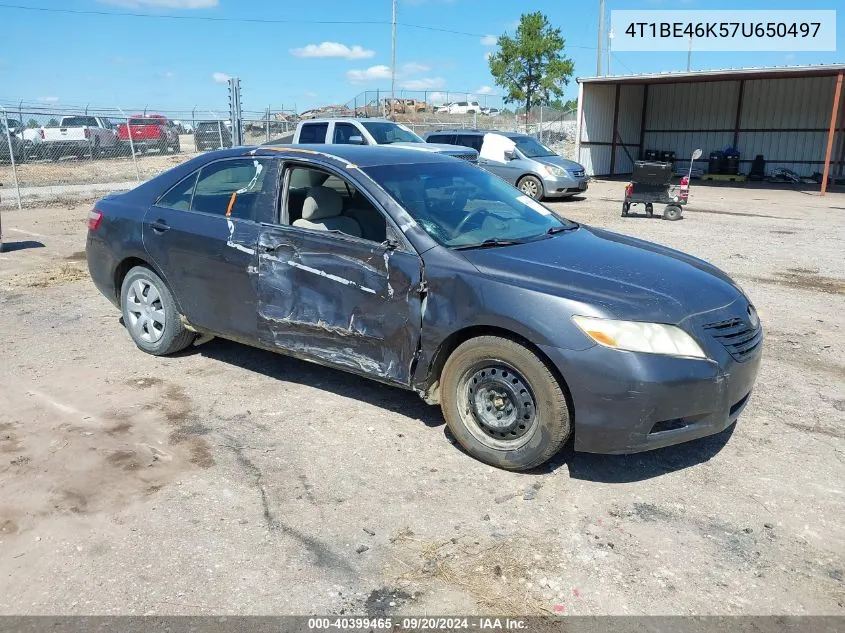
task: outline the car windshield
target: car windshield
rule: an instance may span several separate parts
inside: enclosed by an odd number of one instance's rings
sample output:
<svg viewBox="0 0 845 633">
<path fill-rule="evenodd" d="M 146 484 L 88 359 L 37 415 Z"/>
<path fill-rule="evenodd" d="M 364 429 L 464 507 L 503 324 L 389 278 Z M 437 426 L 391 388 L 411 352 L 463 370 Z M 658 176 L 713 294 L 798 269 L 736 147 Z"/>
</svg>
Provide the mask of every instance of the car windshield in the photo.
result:
<svg viewBox="0 0 845 633">
<path fill-rule="evenodd" d="M 213 131 L 217 132 L 219 128 L 219 130 L 223 132 L 227 132 L 227 128 L 223 122 L 201 122 L 197 123 L 196 130 L 201 132 L 206 131 Z"/>
<path fill-rule="evenodd" d="M 397 142 L 413 142 L 424 143 L 425 141 L 408 128 L 391 122 L 379 121 L 369 121 L 361 123 L 365 128 L 375 139 L 378 144 L 389 144 Z"/>
<path fill-rule="evenodd" d="M 450 161 L 449 162 L 400 164 L 369 167 L 364 170 L 402 206 L 433 239 L 445 246 L 466 248 L 503 245 L 543 238 L 551 233 L 579 226 L 555 215 L 545 207 L 494 175 L 468 164 Z"/>
<path fill-rule="evenodd" d="M 553 151 L 532 137 L 528 136 L 511 137 L 515 143 L 518 150 L 527 158 L 533 158 L 557 155 Z"/>
</svg>

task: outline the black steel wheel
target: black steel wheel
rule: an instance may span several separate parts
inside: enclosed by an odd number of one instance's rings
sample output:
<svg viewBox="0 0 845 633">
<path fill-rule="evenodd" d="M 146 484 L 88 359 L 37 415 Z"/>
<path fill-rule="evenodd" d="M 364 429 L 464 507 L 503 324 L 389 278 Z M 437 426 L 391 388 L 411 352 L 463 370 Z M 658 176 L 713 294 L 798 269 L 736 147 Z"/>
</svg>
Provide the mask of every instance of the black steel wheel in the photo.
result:
<svg viewBox="0 0 845 633">
<path fill-rule="evenodd" d="M 557 453 L 570 435 L 570 414 L 563 387 L 544 360 L 531 350 L 513 340 L 495 336 L 480 336 L 459 345 L 448 358 L 441 376 L 441 407 L 450 430 L 461 446 L 472 456 L 494 466 L 517 471 L 531 469 L 545 462 Z"/>
</svg>

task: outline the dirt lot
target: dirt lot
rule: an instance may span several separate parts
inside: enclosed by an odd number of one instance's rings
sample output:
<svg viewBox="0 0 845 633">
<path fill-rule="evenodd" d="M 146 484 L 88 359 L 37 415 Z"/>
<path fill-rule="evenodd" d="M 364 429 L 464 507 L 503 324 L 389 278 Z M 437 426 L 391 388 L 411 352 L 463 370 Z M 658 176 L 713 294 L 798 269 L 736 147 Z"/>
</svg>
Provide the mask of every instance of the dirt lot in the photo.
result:
<svg viewBox="0 0 845 633">
<path fill-rule="evenodd" d="M 826 196 L 783 190 L 696 186 L 683 222 L 618 218 L 621 184 L 597 182 L 584 199 L 554 204 L 575 219 L 679 247 L 722 266 L 741 283 L 757 305 L 766 328 L 765 359 L 755 393 L 737 425 L 717 437 L 627 458 L 574 454 L 568 447 L 551 466 L 531 474 L 512 474 L 477 463 L 451 444 L 439 411 L 410 394 L 341 373 L 217 339 L 173 358 L 155 358 L 137 351 L 118 321 L 119 313 L 91 286 L 84 269 L 85 206 L 3 211 L 3 227 L 11 248 L 0 260 L 0 613 L 195 614 L 371 613 L 750 614 L 845 614 L 845 215 L 845 193 Z"/>
</svg>

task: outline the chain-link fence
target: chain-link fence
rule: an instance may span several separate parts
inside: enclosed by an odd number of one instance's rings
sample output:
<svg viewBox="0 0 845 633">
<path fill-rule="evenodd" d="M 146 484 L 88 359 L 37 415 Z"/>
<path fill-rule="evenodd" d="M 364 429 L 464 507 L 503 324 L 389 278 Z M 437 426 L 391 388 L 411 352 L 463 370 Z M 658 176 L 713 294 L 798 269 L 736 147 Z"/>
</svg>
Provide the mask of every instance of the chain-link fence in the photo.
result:
<svg viewBox="0 0 845 633">
<path fill-rule="evenodd" d="M 46 198 L 95 196 L 105 191 L 130 188 L 202 152 L 233 146 L 233 128 L 225 109 L 172 110 L 104 108 L 69 108 L 21 103 L 16 107 L 0 105 L 0 183 L 7 185 L 2 189 L 3 201 L 8 203 L 16 198 L 21 204 Z M 503 109 L 500 96 L 484 95 L 466 100 L 447 101 L 467 93 L 401 91 L 393 101 L 385 91 L 371 91 L 359 95 L 348 104 L 327 106 L 297 114 L 291 111 L 244 111 L 241 122 L 243 143 L 249 145 L 290 138 L 298 121 L 316 117 L 359 116 L 387 116 L 406 125 L 419 134 L 444 130 L 464 128 L 521 132 L 533 135 L 562 155 L 570 158 L 574 154 L 575 114 L 544 107 L 534 108 L 528 113 Z"/>
<path fill-rule="evenodd" d="M 20 105 L 16 108 L 0 108 L 0 182 L 4 184 L 3 200 L 8 202 L 17 196 L 19 205 L 33 199 L 90 194 L 115 189 L 128 188 L 194 156 L 198 153 L 232 146 L 232 124 L 221 110 L 166 111 L 147 109 L 138 110 L 40 107 Z M 242 121 L 244 144 L 258 144 L 270 141 L 296 127 L 295 113 L 269 110 L 261 112 L 244 112 Z"/>
</svg>

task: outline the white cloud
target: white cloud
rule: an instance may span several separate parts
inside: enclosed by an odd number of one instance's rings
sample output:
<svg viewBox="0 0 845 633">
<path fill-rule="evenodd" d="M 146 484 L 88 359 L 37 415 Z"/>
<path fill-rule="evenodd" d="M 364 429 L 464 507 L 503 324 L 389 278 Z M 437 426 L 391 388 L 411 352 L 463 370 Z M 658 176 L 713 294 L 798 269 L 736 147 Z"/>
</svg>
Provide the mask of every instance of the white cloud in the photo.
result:
<svg viewBox="0 0 845 633">
<path fill-rule="evenodd" d="M 446 99 L 446 95 L 442 92 L 437 91 L 432 93 L 428 95 L 428 101 L 433 104 L 440 104 L 445 103 Z"/>
<path fill-rule="evenodd" d="M 172 71 L 165 71 L 163 75 L 164 77 L 169 79 L 174 77 L 175 75 L 176 74 Z"/>
<path fill-rule="evenodd" d="M 231 77 L 228 74 L 220 72 L 216 72 L 212 74 L 212 78 L 215 83 L 224 84 L 228 82 Z"/>
<path fill-rule="evenodd" d="M 485 95 L 492 94 L 493 90 L 492 87 L 491 87 L 487 85 L 483 85 L 475 91 L 474 90 L 474 94 L 481 95 Z"/>
<path fill-rule="evenodd" d="M 316 98 L 318 96 L 316 92 L 311 91 L 307 91 L 302 94 L 306 97 L 312 98 Z"/>
<path fill-rule="evenodd" d="M 46 103 L 55 103 L 59 101 L 59 98 L 55 96 L 43 96 L 45 97 L 40 97 L 37 99 L 39 102 Z"/>
<path fill-rule="evenodd" d="M 100 0 L 101 3 L 130 8 L 159 8 L 182 9 L 201 9 L 212 8 L 218 6 L 220 0 Z"/>
<path fill-rule="evenodd" d="M 486 46 L 496 46 L 498 39 L 495 35 L 486 35 L 480 39 L 481 45 Z"/>
<path fill-rule="evenodd" d="M 434 77 L 432 78 L 423 78 L 403 81 L 400 85 L 401 88 L 412 90 L 431 90 L 443 88 L 445 84 L 445 79 L 441 77 Z"/>
<path fill-rule="evenodd" d="M 391 76 L 391 70 L 389 66 L 385 65 L 375 65 L 363 70 L 351 70 L 346 73 L 347 79 L 353 83 L 359 83 L 368 81 L 389 79 Z"/>
<path fill-rule="evenodd" d="M 375 55 L 375 51 L 364 48 L 358 45 L 348 46 L 338 42 L 325 41 L 319 44 L 309 44 L 304 47 L 298 48 L 290 49 L 290 53 L 298 57 L 323 58 L 334 58 L 357 59 L 370 58 Z"/>
<path fill-rule="evenodd" d="M 424 64 L 416 62 L 410 62 L 403 65 L 401 69 L 403 74 L 408 75 L 420 73 L 429 71 L 430 67 Z"/>
<path fill-rule="evenodd" d="M 492 53 L 488 51 L 484 53 L 484 58 L 485 60 L 489 60 L 492 56 Z"/>
</svg>

